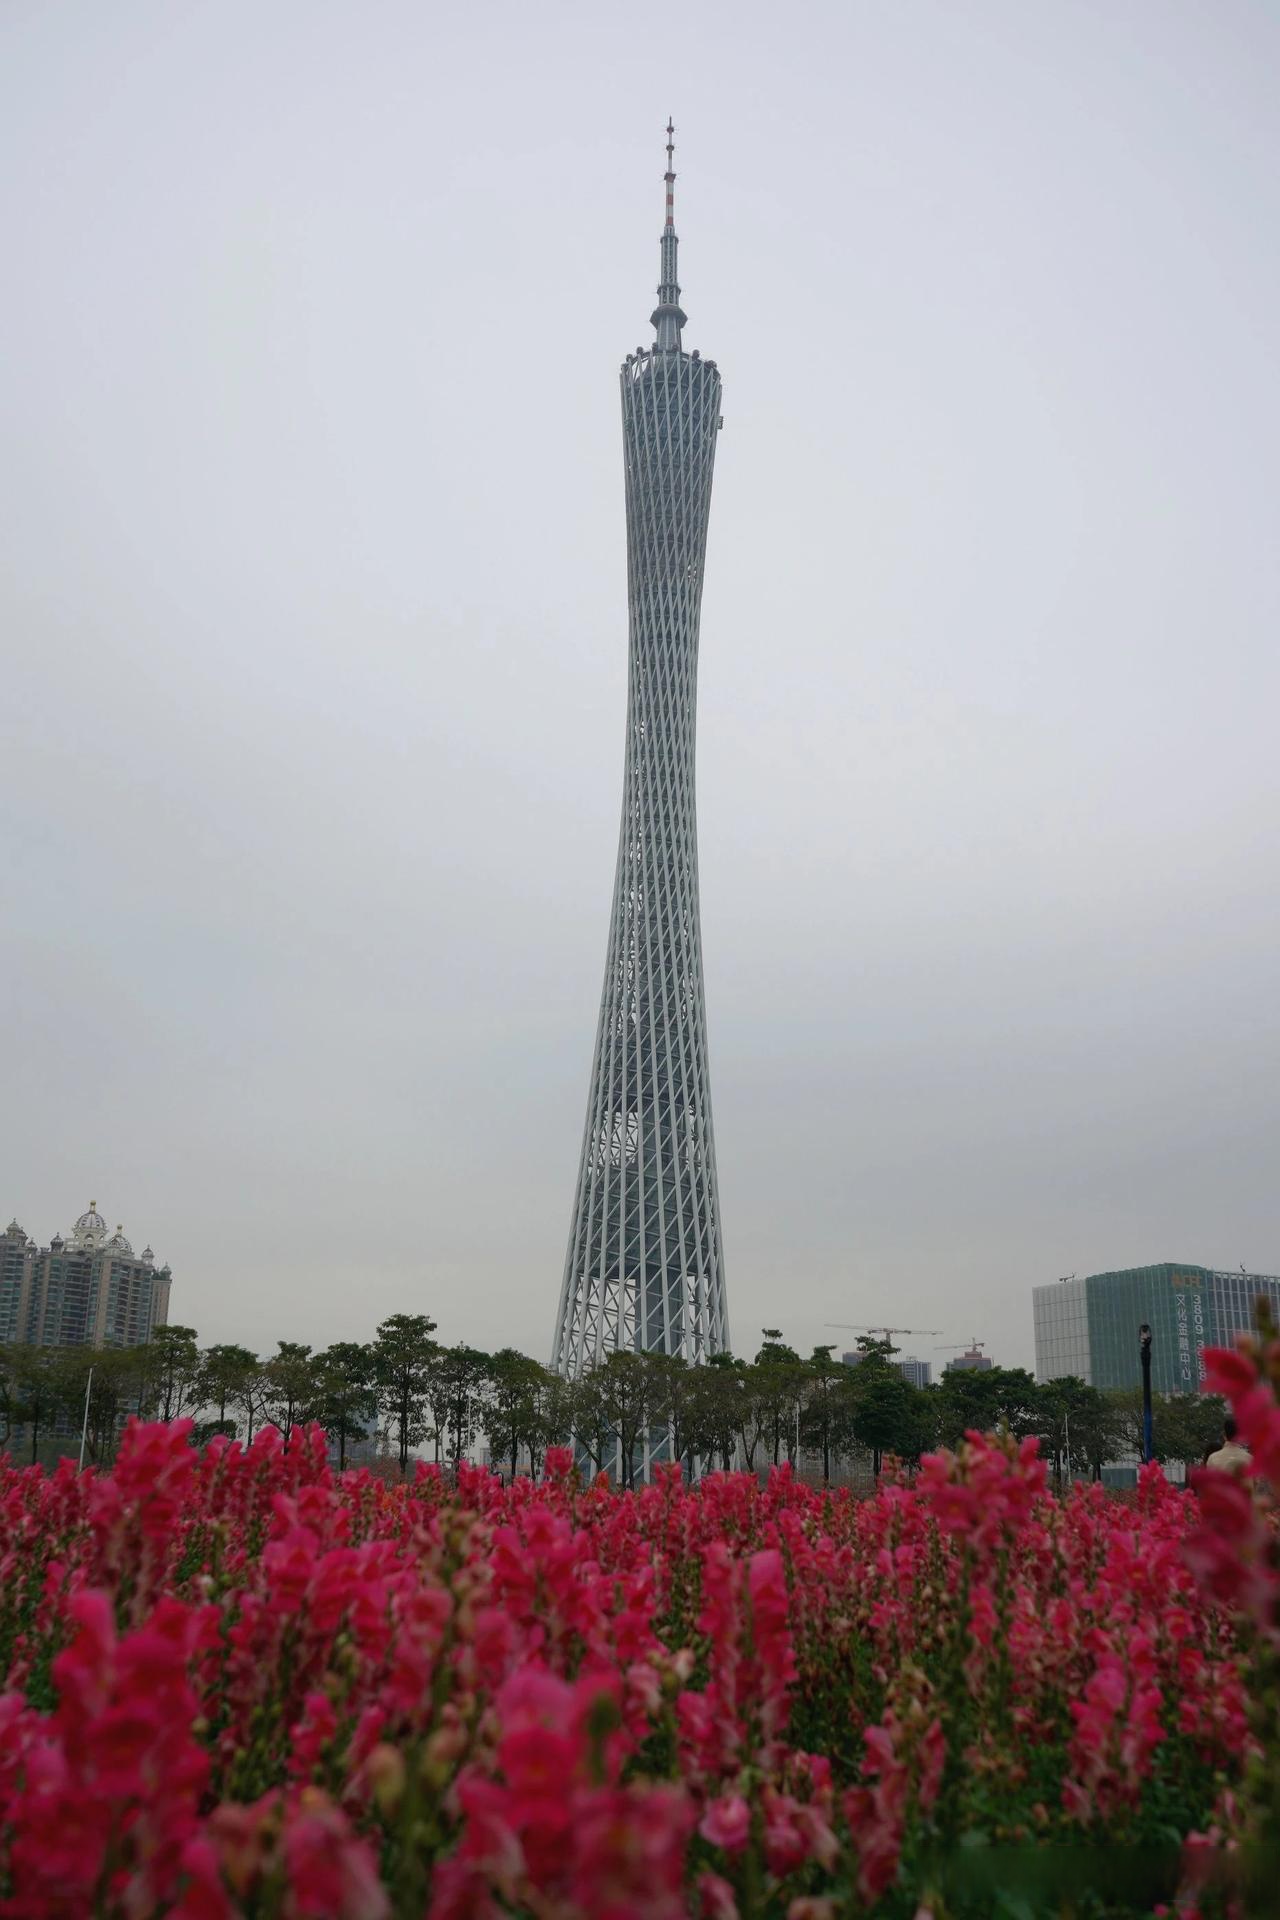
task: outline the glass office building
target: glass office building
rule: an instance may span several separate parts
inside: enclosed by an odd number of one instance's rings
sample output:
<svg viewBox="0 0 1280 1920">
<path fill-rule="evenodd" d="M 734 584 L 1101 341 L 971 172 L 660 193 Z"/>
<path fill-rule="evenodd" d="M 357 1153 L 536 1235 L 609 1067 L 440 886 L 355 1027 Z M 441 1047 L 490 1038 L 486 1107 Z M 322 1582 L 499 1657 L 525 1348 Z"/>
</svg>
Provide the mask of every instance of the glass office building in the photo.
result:
<svg viewBox="0 0 1280 1920">
<path fill-rule="evenodd" d="M 1226 1272 L 1188 1263 L 1165 1263 L 1061 1281 L 1033 1289 L 1036 1372 L 1039 1381 L 1074 1375 L 1101 1389 L 1133 1388 L 1141 1384 L 1139 1328 L 1145 1321 L 1152 1329 L 1152 1387 L 1156 1393 L 1191 1392 L 1203 1385 L 1205 1347 L 1233 1345 L 1236 1334 L 1252 1327 L 1255 1300 L 1264 1296 L 1280 1317 L 1280 1276 Z"/>
</svg>

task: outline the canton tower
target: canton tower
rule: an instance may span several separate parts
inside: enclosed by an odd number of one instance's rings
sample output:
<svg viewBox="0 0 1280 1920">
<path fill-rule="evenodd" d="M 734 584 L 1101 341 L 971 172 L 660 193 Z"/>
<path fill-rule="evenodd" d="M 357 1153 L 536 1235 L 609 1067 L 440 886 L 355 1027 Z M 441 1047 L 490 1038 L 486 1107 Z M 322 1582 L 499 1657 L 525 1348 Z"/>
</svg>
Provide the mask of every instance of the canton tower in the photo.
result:
<svg viewBox="0 0 1280 1920">
<path fill-rule="evenodd" d="M 696 686 L 702 583 L 722 385 L 715 363 L 683 348 L 674 210 L 673 125 L 667 126 L 666 208 L 653 344 L 628 356 L 621 370 L 629 613 L 629 685 L 622 816 L 606 966 L 580 1165 L 554 1343 L 553 1366 L 573 1377 L 613 1350 L 664 1352 L 700 1362 L 729 1345 L 709 1082 L 699 914 L 695 800 Z"/>
</svg>

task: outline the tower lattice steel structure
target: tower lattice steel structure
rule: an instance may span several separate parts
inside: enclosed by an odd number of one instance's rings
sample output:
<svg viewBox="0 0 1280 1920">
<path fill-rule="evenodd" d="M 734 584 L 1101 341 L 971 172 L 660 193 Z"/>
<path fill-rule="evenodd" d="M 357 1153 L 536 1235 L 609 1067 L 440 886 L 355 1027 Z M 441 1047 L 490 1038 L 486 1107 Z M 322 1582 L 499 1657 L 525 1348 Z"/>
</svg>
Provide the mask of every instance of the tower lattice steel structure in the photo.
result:
<svg viewBox="0 0 1280 1920">
<path fill-rule="evenodd" d="M 722 389 L 715 363 L 683 349 L 673 204 L 673 125 L 667 124 L 666 211 L 653 345 L 628 356 L 621 370 L 629 597 L 629 693 L 623 805 L 609 944 L 580 1166 L 552 1360 L 563 1374 L 574 1376 L 613 1349 L 666 1352 L 697 1361 L 729 1347 L 708 1067 L 698 893 L 695 800 L 696 683 L 703 570 Z"/>
</svg>

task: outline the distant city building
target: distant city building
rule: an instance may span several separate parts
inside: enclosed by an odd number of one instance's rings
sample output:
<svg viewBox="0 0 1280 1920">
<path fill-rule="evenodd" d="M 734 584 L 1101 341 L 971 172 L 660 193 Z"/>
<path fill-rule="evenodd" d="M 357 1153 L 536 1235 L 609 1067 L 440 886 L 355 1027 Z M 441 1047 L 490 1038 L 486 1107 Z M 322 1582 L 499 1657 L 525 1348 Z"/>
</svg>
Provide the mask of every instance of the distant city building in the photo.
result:
<svg viewBox="0 0 1280 1920">
<path fill-rule="evenodd" d="M 0 1341 L 41 1346 L 129 1347 L 146 1343 L 156 1327 L 167 1323 L 171 1277 L 169 1266 L 157 1267 L 149 1245 L 137 1256 L 119 1225 L 112 1234 L 93 1201 L 64 1241 L 57 1233 L 43 1250 L 14 1220 L 0 1238 Z"/>
<path fill-rule="evenodd" d="M 968 1349 L 959 1353 L 945 1365 L 944 1372 L 988 1371 L 993 1368 L 994 1362 L 982 1352 L 979 1344 L 975 1343 Z"/>
<path fill-rule="evenodd" d="M 922 1388 L 931 1385 L 932 1374 L 931 1363 L 913 1358 L 907 1358 L 894 1363 L 904 1379 L 914 1386 Z M 862 1350 L 844 1352 L 841 1357 L 844 1365 L 852 1367 L 859 1365 L 866 1356 Z"/>
<path fill-rule="evenodd" d="M 1033 1298 L 1036 1375 L 1042 1381 L 1074 1375 L 1101 1389 L 1133 1388 L 1141 1384 L 1139 1329 L 1144 1322 L 1152 1329 L 1152 1387 L 1156 1393 L 1191 1392 L 1204 1384 L 1204 1348 L 1232 1344 L 1237 1333 L 1251 1328 L 1255 1301 L 1263 1296 L 1280 1315 L 1280 1276 L 1221 1271 L 1187 1263 L 1162 1263 L 1150 1266 L 1110 1272 L 1034 1287 Z"/>
<path fill-rule="evenodd" d="M 29 1305 L 31 1272 L 37 1250 L 35 1244 L 14 1218 L 0 1238 L 0 1344 L 12 1344 L 20 1338 L 19 1329 L 24 1325 Z"/>
<path fill-rule="evenodd" d="M 398 1455 L 394 1456 L 387 1437 L 375 1428 L 362 1439 L 348 1437 L 345 1449 L 345 1464 L 348 1469 L 359 1467 L 371 1467 L 395 1457 L 398 1468 Z M 327 1451 L 330 1465 L 337 1468 L 340 1450 L 337 1440 L 330 1440 Z"/>
</svg>

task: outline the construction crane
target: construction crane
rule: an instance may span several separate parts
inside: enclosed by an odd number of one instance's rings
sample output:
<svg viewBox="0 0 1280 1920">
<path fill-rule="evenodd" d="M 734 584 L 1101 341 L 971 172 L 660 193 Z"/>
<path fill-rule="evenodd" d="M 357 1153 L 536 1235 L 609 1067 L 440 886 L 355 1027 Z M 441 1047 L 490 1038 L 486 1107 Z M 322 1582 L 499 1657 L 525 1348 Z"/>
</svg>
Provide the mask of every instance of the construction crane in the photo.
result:
<svg viewBox="0 0 1280 1920">
<path fill-rule="evenodd" d="M 986 1343 L 974 1337 L 967 1345 L 963 1344 L 943 1347 L 941 1351 L 970 1352 L 979 1352 L 985 1350 Z"/>
<path fill-rule="evenodd" d="M 887 1327 L 865 1326 L 849 1323 L 824 1323 L 828 1328 L 857 1331 L 888 1337 L 896 1334 L 919 1335 L 934 1335 L 942 1331 L 934 1329 L 920 1329 L 901 1327 Z"/>
</svg>

